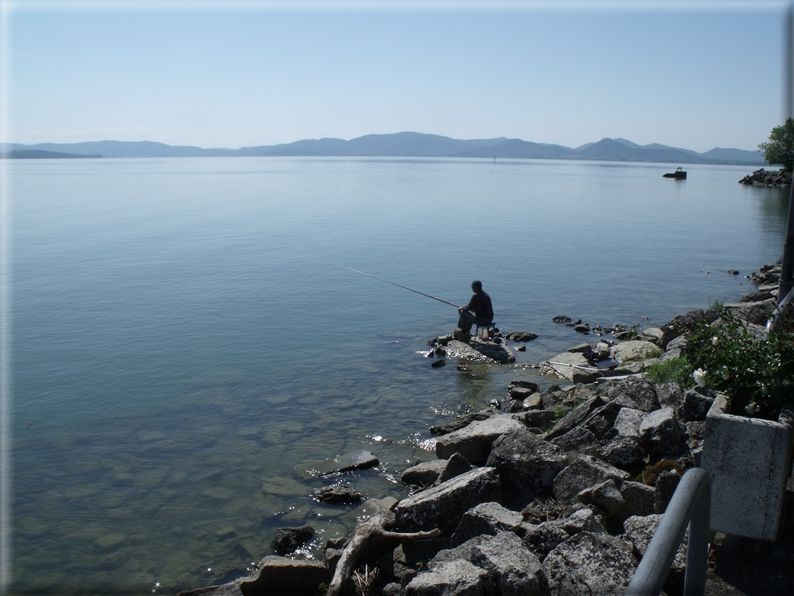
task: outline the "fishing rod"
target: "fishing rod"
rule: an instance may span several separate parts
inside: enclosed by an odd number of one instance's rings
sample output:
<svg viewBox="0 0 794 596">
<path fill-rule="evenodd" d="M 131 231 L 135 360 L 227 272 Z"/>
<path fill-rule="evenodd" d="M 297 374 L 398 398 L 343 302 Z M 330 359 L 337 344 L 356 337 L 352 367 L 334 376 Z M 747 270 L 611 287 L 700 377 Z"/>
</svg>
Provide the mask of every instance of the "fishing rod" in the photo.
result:
<svg viewBox="0 0 794 596">
<path fill-rule="evenodd" d="M 452 303 L 424 293 L 418 291 L 413 289 L 396 283 L 352 268 L 341 265 L 338 266 L 355 272 L 367 276 L 372 277 L 379 280 L 413 292 L 433 299 L 443 303 L 448 304 L 454 307 L 458 308 L 458 306 Z"/>
</svg>

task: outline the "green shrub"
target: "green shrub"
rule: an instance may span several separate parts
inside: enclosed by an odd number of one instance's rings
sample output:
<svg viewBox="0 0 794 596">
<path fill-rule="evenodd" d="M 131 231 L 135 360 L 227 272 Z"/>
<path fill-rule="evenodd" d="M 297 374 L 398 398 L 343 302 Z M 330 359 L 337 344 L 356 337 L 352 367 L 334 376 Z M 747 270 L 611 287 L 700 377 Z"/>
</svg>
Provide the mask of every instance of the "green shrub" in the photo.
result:
<svg viewBox="0 0 794 596">
<path fill-rule="evenodd" d="M 693 368 L 699 369 L 709 387 L 727 396 L 732 412 L 741 414 L 745 411 L 751 415 L 775 420 L 782 402 L 791 399 L 794 382 L 794 336 L 790 329 L 785 328 L 770 333 L 766 339 L 751 332 L 743 321 L 725 310 L 719 320 L 710 326 L 704 321 L 693 332 L 687 343 L 686 355 Z"/>
<path fill-rule="evenodd" d="M 683 388 L 688 388 L 694 386 L 694 380 L 692 375 L 694 368 L 688 361 L 686 356 L 680 356 L 680 357 L 655 364 L 644 371 L 644 377 L 653 383 L 662 383 L 673 382 L 677 383 Z"/>
</svg>

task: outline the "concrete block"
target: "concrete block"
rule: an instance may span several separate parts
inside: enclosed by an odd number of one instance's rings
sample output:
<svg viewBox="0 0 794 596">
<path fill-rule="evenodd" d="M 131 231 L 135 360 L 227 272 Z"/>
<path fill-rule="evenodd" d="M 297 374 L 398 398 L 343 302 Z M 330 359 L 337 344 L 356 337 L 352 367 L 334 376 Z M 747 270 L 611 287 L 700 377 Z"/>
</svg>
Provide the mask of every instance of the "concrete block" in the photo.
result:
<svg viewBox="0 0 794 596">
<path fill-rule="evenodd" d="M 704 445 L 700 466 L 709 473 L 712 479 L 711 530 L 762 540 L 774 541 L 777 536 L 786 485 L 791 467 L 794 413 L 790 406 L 784 407 L 777 422 L 727 414 L 727 398 L 721 395 L 716 398 L 707 415 Z"/>
</svg>

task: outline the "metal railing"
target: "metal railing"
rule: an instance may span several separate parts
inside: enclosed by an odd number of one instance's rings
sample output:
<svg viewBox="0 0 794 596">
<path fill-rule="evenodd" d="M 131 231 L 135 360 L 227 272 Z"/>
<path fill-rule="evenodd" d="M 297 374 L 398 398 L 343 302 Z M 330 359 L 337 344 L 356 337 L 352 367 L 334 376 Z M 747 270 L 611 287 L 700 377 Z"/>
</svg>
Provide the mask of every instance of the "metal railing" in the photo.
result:
<svg viewBox="0 0 794 596">
<path fill-rule="evenodd" d="M 704 469 L 694 468 L 686 472 L 680 482 L 626 592 L 626 596 L 657 596 L 662 589 L 688 525 L 689 529 L 684 586 L 684 596 L 704 595 L 705 588 L 710 532 L 711 478 Z"/>
<path fill-rule="evenodd" d="M 791 305 L 794 300 L 794 291 L 789 291 L 784 298 L 773 311 L 767 323 L 766 328 L 767 334 L 775 330 L 784 316 L 786 309 Z"/>
</svg>

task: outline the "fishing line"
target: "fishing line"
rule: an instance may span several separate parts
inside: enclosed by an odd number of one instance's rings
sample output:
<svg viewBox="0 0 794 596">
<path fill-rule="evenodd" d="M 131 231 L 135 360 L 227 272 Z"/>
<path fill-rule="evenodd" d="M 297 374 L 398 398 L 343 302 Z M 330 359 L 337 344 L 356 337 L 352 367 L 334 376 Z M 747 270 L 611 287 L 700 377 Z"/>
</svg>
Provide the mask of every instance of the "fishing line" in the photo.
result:
<svg viewBox="0 0 794 596">
<path fill-rule="evenodd" d="M 366 276 L 371 277 L 390 284 L 413 292 L 433 299 L 443 303 L 448 304 L 454 307 L 458 308 L 458 306 L 452 303 L 413 289 L 396 283 L 352 268 L 341 265 L 338 265 L 339 267 L 347 269 Z"/>
</svg>

